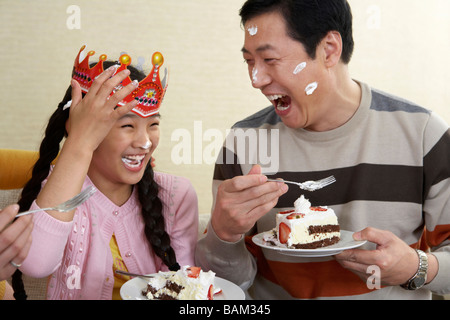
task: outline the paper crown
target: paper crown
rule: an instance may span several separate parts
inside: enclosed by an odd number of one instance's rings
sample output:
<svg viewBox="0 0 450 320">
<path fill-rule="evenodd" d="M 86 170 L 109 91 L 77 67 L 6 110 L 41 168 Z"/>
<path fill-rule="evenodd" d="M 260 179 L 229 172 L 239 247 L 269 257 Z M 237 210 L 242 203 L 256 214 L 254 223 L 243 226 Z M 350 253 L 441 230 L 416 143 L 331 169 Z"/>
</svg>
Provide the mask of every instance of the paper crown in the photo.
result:
<svg viewBox="0 0 450 320">
<path fill-rule="evenodd" d="M 167 87 L 167 71 L 166 69 L 163 81 L 160 80 L 159 71 L 164 61 L 163 55 L 159 52 L 155 52 L 152 57 L 152 61 L 153 67 L 150 73 L 142 80 L 134 91 L 118 104 L 122 106 L 130 102 L 134 99 L 138 101 L 138 105 L 132 109 L 133 112 L 145 118 L 153 115 L 157 113 L 163 100 Z M 79 82 L 83 92 L 87 93 L 96 77 L 100 75 L 104 70 L 103 63 L 108 57 L 104 54 L 100 55 L 98 63 L 91 68 L 89 65 L 89 58 L 95 54 L 95 51 L 89 51 L 86 55 L 85 51 L 86 47 L 84 44 L 80 50 L 75 60 L 73 69 L 72 78 Z M 131 57 L 127 54 L 122 54 L 119 59 L 118 64 L 120 63 L 116 73 L 123 71 L 131 64 Z M 111 95 L 132 82 L 131 77 L 126 77 L 113 91 Z"/>
</svg>

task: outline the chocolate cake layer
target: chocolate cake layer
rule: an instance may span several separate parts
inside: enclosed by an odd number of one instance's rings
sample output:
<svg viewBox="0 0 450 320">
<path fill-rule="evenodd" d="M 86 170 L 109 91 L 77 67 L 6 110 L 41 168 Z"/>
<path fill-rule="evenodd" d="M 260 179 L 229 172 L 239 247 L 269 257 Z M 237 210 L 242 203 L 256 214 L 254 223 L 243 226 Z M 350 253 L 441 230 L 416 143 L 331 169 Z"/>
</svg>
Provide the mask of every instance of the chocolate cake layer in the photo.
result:
<svg viewBox="0 0 450 320">
<path fill-rule="evenodd" d="M 324 233 L 339 232 L 340 230 L 340 226 L 338 225 L 310 225 L 308 229 L 310 235 L 317 233 Z"/>
<path fill-rule="evenodd" d="M 173 282 L 169 281 L 168 281 L 166 285 L 166 288 L 171 291 L 176 292 L 174 293 L 179 294 L 184 287 Z"/>
<path fill-rule="evenodd" d="M 176 300 L 176 298 L 172 297 L 172 296 L 165 293 L 158 295 L 157 294 L 158 290 L 148 284 L 147 289 L 142 291 L 142 293 L 145 297 L 150 292 L 151 292 L 155 299 L 158 300 Z M 184 289 L 184 287 L 170 281 L 169 280 L 166 284 L 165 288 L 177 294 L 179 294 L 182 289 Z"/>
<path fill-rule="evenodd" d="M 332 245 L 338 243 L 340 239 L 340 237 L 331 237 L 333 238 L 326 239 L 305 244 L 295 244 L 291 246 L 292 248 L 297 249 L 315 249 L 324 247 Z"/>
</svg>

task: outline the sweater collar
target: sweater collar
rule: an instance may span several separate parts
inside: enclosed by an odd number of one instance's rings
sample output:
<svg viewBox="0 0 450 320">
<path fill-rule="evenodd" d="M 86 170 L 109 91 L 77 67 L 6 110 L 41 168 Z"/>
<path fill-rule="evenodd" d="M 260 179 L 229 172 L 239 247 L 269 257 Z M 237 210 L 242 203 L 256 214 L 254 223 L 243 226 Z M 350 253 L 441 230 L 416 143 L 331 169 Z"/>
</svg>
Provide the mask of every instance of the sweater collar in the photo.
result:
<svg viewBox="0 0 450 320">
<path fill-rule="evenodd" d="M 106 196 L 99 190 L 97 188 L 97 192 L 95 192 L 91 199 L 96 203 L 103 207 L 107 211 L 115 212 L 123 214 L 127 214 L 131 212 L 136 211 L 136 208 L 140 208 L 140 204 L 138 200 L 138 195 L 137 186 L 134 186 L 131 194 L 129 198 L 122 206 L 118 206 L 115 204 Z M 83 188 L 85 188 L 92 185 L 92 186 L 96 187 L 89 177 L 88 175 L 84 184 Z"/>
</svg>

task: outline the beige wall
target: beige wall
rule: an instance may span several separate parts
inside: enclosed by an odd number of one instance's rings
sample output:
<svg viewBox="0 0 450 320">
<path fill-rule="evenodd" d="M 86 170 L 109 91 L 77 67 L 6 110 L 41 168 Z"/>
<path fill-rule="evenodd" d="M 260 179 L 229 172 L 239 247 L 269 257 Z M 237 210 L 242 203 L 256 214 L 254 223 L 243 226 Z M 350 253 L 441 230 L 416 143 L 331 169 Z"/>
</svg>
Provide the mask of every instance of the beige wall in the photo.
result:
<svg viewBox="0 0 450 320">
<path fill-rule="evenodd" d="M 57 0 L 0 0 L 0 58 L 2 62 L 0 76 L 0 148 L 37 149 L 42 136 L 44 126 L 68 86 L 73 61 L 81 45 L 85 43 L 98 54 L 105 53 L 112 59 L 117 59 L 122 51 L 127 51 L 136 60 L 140 55 L 146 58 L 145 67 L 150 67 L 151 54 L 157 50 L 162 52 L 170 69 L 169 87 L 161 112 L 163 116 L 161 144 L 156 154 L 158 170 L 190 177 L 198 193 L 201 213 L 209 212 L 211 204 L 211 181 L 213 169 L 208 153 L 213 146 L 220 146 L 226 130 L 236 121 L 269 104 L 262 95 L 251 87 L 240 51 L 244 32 L 240 29 L 238 11 L 244 0 L 193 0 L 189 1 L 169 0 L 107 0 Z M 353 76 L 381 89 L 414 101 L 436 111 L 450 123 L 450 68 L 447 60 L 450 55 L 450 0 L 350 0 L 353 9 L 356 49 L 351 66 Z M 177 157 L 171 154 L 183 143 L 187 144 L 186 135 L 192 139 L 189 144 L 192 154 L 188 164 L 176 164 Z M 73 3 L 79 8 L 79 16 L 69 7 Z M 175 139 L 177 135 L 185 133 L 183 140 Z M 207 140 L 208 134 L 213 134 L 212 140 Z"/>
</svg>

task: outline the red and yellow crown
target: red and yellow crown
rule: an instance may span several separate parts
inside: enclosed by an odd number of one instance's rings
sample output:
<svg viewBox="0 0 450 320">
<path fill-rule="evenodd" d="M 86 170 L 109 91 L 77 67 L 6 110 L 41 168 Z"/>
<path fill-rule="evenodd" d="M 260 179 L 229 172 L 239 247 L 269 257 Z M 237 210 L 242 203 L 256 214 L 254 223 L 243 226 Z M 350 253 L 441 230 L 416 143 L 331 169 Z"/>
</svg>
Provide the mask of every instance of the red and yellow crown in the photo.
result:
<svg viewBox="0 0 450 320">
<path fill-rule="evenodd" d="M 153 67 L 151 72 L 142 80 L 134 91 L 118 104 L 122 106 L 130 102 L 134 99 L 138 101 L 138 105 L 132 109 L 133 112 L 145 118 L 157 113 L 163 100 L 167 87 L 167 69 L 162 83 L 160 79 L 159 72 L 164 60 L 163 55 L 159 52 L 155 52 L 152 57 L 152 61 Z M 93 80 L 103 72 L 103 63 L 108 57 L 104 54 L 100 55 L 98 63 L 91 68 L 89 65 L 89 58 L 95 54 L 95 51 L 90 51 L 83 57 L 86 46 L 83 44 L 75 60 L 72 76 L 80 85 L 83 92 L 87 93 L 92 85 Z M 126 69 L 131 63 L 131 57 L 126 54 L 122 54 L 119 59 L 118 63 L 120 63 L 116 73 Z M 127 77 L 113 90 L 112 94 L 131 83 L 130 77 Z"/>
</svg>

